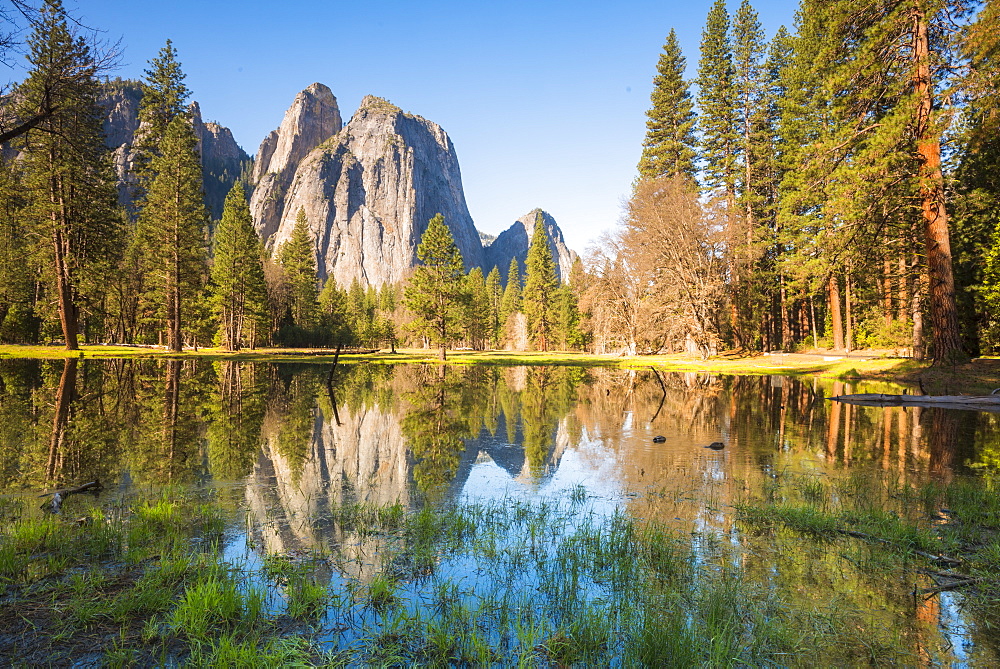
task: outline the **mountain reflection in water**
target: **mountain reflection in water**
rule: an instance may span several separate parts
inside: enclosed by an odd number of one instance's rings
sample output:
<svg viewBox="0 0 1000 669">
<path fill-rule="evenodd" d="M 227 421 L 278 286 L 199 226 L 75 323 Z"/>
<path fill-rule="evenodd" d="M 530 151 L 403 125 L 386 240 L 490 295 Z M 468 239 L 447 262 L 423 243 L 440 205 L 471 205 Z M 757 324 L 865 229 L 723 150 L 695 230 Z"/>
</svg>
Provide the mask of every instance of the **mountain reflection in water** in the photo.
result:
<svg viewBox="0 0 1000 669">
<path fill-rule="evenodd" d="M 99 479 L 114 494 L 134 487 L 189 486 L 209 490 L 234 519 L 245 513 L 245 531 L 235 535 L 259 553 L 339 552 L 343 574 L 322 576 L 370 580 L 381 567 L 378 556 L 385 537 L 346 529 L 331 518 L 331 510 L 351 503 L 412 508 L 454 500 L 541 499 L 582 491 L 601 515 L 619 511 L 672 523 L 698 541 L 731 543 L 743 568 L 762 583 L 806 582 L 831 591 L 840 587 L 837 552 L 815 546 L 801 551 L 788 536 L 761 536 L 740 528 L 732 507 L 751 492 L 762 490 L 779 473 L 830 478 L 890 471 L 901 483 L 952 479 L 975 467 L 992 476 L 1000 462 L 1000 415 L 902 407 L 871 408 L 828 402 L 823 398 L 853 392 L 881 392 L 884 386 L 773 376 L 725 376 L 600 368 L 348 364 L 338 366 L 333 376 L 329 365 L 137 360 L 7 360 L 0 361 L 0 488 L 4 494 L 32 493 Z M 890 595 L 870 583 L 854 583 L 843 596 L 859 607 L 878 600 L 891 621 L 900 616 L 966 638 L 976 626 L 963 617 L 958 593 L 928 600 L 916 609 L 896 582 Z M 721 451 L 705 448 L 722 441 Z"/>
<path fill-rule="evenodd" d="M 425 365 L 340 365 L 329 384 L 329 365 L 133 360 L 7 360 L 0 362 L 0 489 L 49 489 L 96 478 L 109 482 L 127 480 L 133 485 L 251 481 L 273 487 L 268 500 L 249 500 L 251 508 L 279 506 L 308 515 L 324 504 L 352 501 L 412 505 L 417 497 L 452 497 L 467 490 L 477 468 L 494 468 L 492 482 L 514 491 L 540 490 L 557 477 L 566 454 L 572 452 L 579 483 L 599 483 L 623 493 L 672 483 L 725 482 L 777 467 L 802 467 L 826 473 L 864 466 L 897 471 L 904 479 L 949 478 L 971 465 L 988 465 L 998 459 L 997 415 L 936 409 L 859 407 L 824 401 L 825 396 L 860 391 L 862 385 L 766 376 L 733 377 L 580 367 L 476 367 Z M 702 448 L 717 440 L 726 446 L 718 452 Z M 666 443 L 652 443 L 655 435 L 665 435 Z"/>
</svg>

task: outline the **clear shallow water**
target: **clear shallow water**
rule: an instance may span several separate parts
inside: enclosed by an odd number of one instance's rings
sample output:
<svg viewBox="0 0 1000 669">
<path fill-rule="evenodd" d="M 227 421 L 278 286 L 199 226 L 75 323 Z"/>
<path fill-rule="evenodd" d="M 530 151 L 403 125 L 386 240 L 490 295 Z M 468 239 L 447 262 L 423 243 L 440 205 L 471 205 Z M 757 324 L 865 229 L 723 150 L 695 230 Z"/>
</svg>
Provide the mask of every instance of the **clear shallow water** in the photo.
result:
<svg viewBox="0 0 1000 669">
<path fill-rule="evenodd" d="M 499 585 L 530 594 L 545 574 L 487 570 L 484 561 L 464 554 L 441 556 L 433 579 L 407 578 L 404 565 L 386 563 L 395 539 L 387 534 L 345 531 L 332 512 L 344 504 L 401 505 L 408 509 L 458 502 L 490 508 L 548 504 L 564 515 L 567 536 L 579 523 L 607 521 L 617 513 L 663 521 L 690 539 L 695 554 L 709 560 L 723 544 L 735 562 L 766 587 L 803 602 L 837 596 L 841 604 L 880 612 L 879 621 L 913 636 L 928 662 L 984 663 L 994 652 L 959 593 L 947 593 L 919 603 L 911 596 L 913 581 L 866 578 L 859 547 L 807 545 L 789 532 L 759 536 L 737 523 L 732 505 L 780 475 L 829 479 L 886 472 L 914 484 L 966 475 L 998 454 L 997 416 L 972 412 L 841 406 L 823 398 L 847 392 L 878 392 L 884 388 L 778 377 L 722 377 L 701 375 L 564 367 L 340 366 L 329 385 L 329 366 L 145 361 L 0 361 L 0 495 L 24 496 L 100 478 L 110 495 L 177 485 L 208 491 L 231 520 L 223 555 L 252 575 L 274 554 L 313 565 L 315 575 L 338 593 L 366 585 L 391 568 L 400 572 L 398 596 L 409 613 L 435 608 L 444 588 L 456 587 L 454 596 L 478 606 L 499 595 Z M 386 624 L 377 610 L 350 607 L 325 619 L 330 644 L 357 643 L 372 624 Z M 599 598 L 602 587 L 585 579 L 577 586 Z M 280 590 L 269 590 L 274 610 L 285 605 Z M 504 527 L 521 533 L 529 524 L 512 522 Z M 718 440 L 726 445 L 720 452 L 705 447 Z M 509 535 L 496 541 L 523 541 L 523 536 Z M 95 503 L 74 497 L 67 504 Z"/>
</svg>

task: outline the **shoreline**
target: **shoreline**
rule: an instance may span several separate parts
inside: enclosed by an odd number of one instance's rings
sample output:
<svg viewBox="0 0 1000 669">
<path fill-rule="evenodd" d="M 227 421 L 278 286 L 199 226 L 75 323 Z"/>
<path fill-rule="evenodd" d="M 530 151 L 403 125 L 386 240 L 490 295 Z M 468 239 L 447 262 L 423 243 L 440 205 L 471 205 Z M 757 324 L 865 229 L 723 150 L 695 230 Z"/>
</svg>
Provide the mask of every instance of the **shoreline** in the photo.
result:
<svg viewBox="0 0 1000 669">
<path fill-rule="evenodd" d="M 928 394 L 987 394 L 1000 385 L 1000 358 L 977 358 L 960 365 L 935 367 L 928 362 L 888 355 L 883 351 L 855 351 L 849 354 L 823 350 L 805 353 L 769 353 L 746 356 L 725 354 L 705 359 L 685 354 L 642 355 L 628 356 L 574 352 L 532 352 L 451 350 L 445 364 L 478 365 L 564 365 L 625 368 L 630 369 L 653 368 L 661 371 L 694 372 L 745 375 L 769 374 L 795 376 L 812 376 L 843 381 L 879 381 L 895 383 L 919 393 L 921 385 Z M 88 344 L 74 352 L 49 345 L 0 345 L 0 359 L 39 359 L 94 358 L 127 359 L 131 358 L 182 359 L 200 358 L 223 361 L 286 362 L 328 364 L 336 358 L 338 363 L 351 364 L 361 362 L 372 364 L 441 363 L 436 349 L 397 349 L 397 353 L 344 350 L 338 355 L 334 349 L 300 348 L 262 348 L 232 352 L 210 347 L 171 353 L 160 347 Z"/>
</svg>

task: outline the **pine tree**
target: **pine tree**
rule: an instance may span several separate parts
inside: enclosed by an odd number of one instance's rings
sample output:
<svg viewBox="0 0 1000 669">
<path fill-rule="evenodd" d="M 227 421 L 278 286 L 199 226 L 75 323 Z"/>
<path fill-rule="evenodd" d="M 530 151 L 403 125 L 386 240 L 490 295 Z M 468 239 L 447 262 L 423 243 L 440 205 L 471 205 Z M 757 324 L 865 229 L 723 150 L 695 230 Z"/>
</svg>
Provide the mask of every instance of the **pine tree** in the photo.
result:
<svg viewBox="0 0 1000 669">
<path fill-rule="evenodd" d="M 319 295 L 318 300 L 321 324 L 327 331 L 331 343 L 338 346 L 353 343 L 354 337 L 350 325 L 347 306 L 347 293 L 341 289 L 333 278 L 329 277 Z"/>
<path fill-rule="evenodd" d="M 994 0 L 984 5 L 966 32 L 963 51 L 970 65 L 960 83 L 960 90 L 968 100 L 965 106 L 958 154 L 959 162 L 953 179 L 957 193 L 955 212 L 956 218 L 952 236 L 960 313 L 963 323 L 963 336 L 975 354 L 995 353 L 1000 350 L 1000 201 L 1000 4 Z"/>
<path fill-rule="evenodd" d="M 546 351 L 552 338 L 555 321 L 555 293 L 559 285 L 542 211 L 536 209 L 534 228 L 526 260 L 526 275 L 523 296 L 524 310 L 528 323 L 528 330 L 537 349 Z"/>
<path fill-rule="evenodd" d="M 803 4 L 802 21 L 820 38 L 810 73 L 820 94 L 820 131 L 816 140 L 799 151 L 801 186 L 796 194 L 803 210 L 816 212 L 814 200 L 820 208 L 828 238 L 848 250 L 849 273 L 865 277 L 855 285 L 873 285 L 886 263 L 919 253 L 911 244 L 915 236 L 923 236 L 936 364 L 964 359 L 959 334 L 950 246 L 949 221 L 941 163 L 941 135 L 949 109 L 935 96 L 941 77 L 956 61 L 946 40 L 936 38 L 949 30 L 950 22 L 968 11 L 966 0 L 947 0 L 931 3 L 878 2 L 860 8 L 845 0 L 826 2 L 811 0 Z M 916 227 L 911 214 L 913 202 L 919 203 L 921 216 Z M 917 349 L 919 309 L 914 309 L 914 349 Z M 840 249 L 833 249 L 829 256 L 844 257 Z M 853 298 L 849 289 L 845 301 Z"/>
<path fill-rule="evenodd" d="M 292 320 L 295 326 L 303 330 L 308 330 L 316 325 L 317 309 L 317 270 L 314 246 L 305 211 L 300 208 L 291 234 L 288 240 L 281 245 L 278 254 L 280 263 L 284 269 L 290 291 Z"/>
<path fill-rule="evenodd" d="M 463 324 L 466 340 L 471 347 L 476 350 L 483 350 L 491 336 L 490 321 L 490 299 L 481 268 L 475 267 L 464 277 L 465 291 L 467 298 L 464 309 Z"/>
<path fill-rule="evenodd" d="M 507 278 L 501 302 L 499 317 L 501 329 L 505 328 L 510 317 L 522 309 L 522 281 L 518 262 L 517 258 L 512 258 L 508 269 Z"/>
<path fill-rule="evenodd" d="M 61 1 L 47 0 L 40 10 L 28 43 L 30 68 L 26 79 L 18 88 L 16 99 L 23 116 L 29 116 L 41 107 L 49 107 L 51 113 L 38 121 L 27 134 L 21 136 L 26 176 L 25 185 L 29 202 L 34 237 L 38 240 L 44 280 L 54 294 L 63 338 L 67 349 L 77 349 L 80 325 L 80 306 L 90 298 L 95 300 L 102 287 L 99 273 L 108 271 L 108 262 L 115 255 L 118 221 L 115 210 L 113 182 L 103 143 L 101 110 L 98 105 L 99 84 L 96 78 L 98 67 L 85 40 L 72 34 Z"/>
<path fill-rule="evenodd" d="M 736 167 L 735 162 L 736 142 L 734 104 L 734 74 L 732 46 L 729 33 L 729 17 L 724 0 L 716 0 L 710 9 L 702 36 L 697 82 L 699 90 L 697 100 L 699 112 L 698 123 L 701 139 L 701 157 L 704 162 L 703 177 L 705 188 L 711 192 L 722 190 L 728 199 L 735 198 Z"/>
<path fill-rule="evenodd" d="M 390 345 L 392 354 L 396 352 L 396 346 L 398 338 L 396 326 L 396 315 L 398 299 L 396 285 L 387 283 L 383 284 L 378 294 L 377 307 L 379 313 L 381 330 L 383 334 L 384 339 L 388 341 Z"/>
<path fill-rule="evenodd" d="M 139 117 L 140 127 L 136 141 L 137 157 L 137 169 L 143 182 L 153 177 L 148 170 L 151 159 L 160 153 L 159 145 L 166 133 L 167 127 L 174 118 L 184 113 L 190 92 L 184 83 L 185 76 L 177 59 L 177 52 L 169 38 L 155 59 L 149 61 L 150 68 L 144 71 L 145 79 L 142 83 L 142 95 L 139 107 Z"/>
<path fill-rule="evenodd" d="M 229 350 L 239 350 L 245 338 L 252 348 L 255 344 L 255 333 L 265 323 L 266 293 L 263 263 L 263 247 L 256 233 L 243 186 L 237 182 L 227 195 L 221 220 L 214 234 L 215 251 L 211 274 L 213 300 L 219 320 L 219 330 L 222 345 Z"/>
<path fill-rule="evenodd" d="M 499 270 L 494 266 L 486 278 L 486 292 L 489 305 L 488 315 L 489 343 L 491 347 L 496 348 L 499 344 L 501 333 L 501 329 L 503 322 L 501 318 L 501 307 L 503 295 Z"/>
<path fill-rule="evenodd" d="M 153 162 L 163 151 L 162 147 L 169 125 L 175 118 L 185 116 L 185 107 L 190 92 L 182 82 L 185 77 L 176 58 L 176 51 L 169 40 L 158 56 L 149 62 L 150 68 L 145 71 L 138 113 L 139 124 L 134 141 L 134 162 L 125 187 L 126 206 L 131 216 L 123 245 L 124 251 L 115 284 L 121 336 L 126 342 L 139 337 L 141 332 L 159 323 L 163 317 L 160 300 L 154 298 L 151 302 L 146 298 L 157 291 L 149 278 L 159 270 L 151 263 L 154 254 L 147 245 L 151 242 L 157 244 L 163 241 L 143 229 L 142 216 L 149 194 L 148 190 L 156 174 Z"/>
<path fill-rule="evenodd" d="M 730 288 L 730 297 L 737 310 L 736 326 L 741 338 L 755 348 L 758 341 L 764 350 L 776 348 L 780 336 L 779 317 L 775 312 L 778 283 L 773 273 L 774 262 L 773 217 L 768 217 L 765 208 L 770 176 L 770 156 L 773 150 L 767 113 L 768 89 L 764 63 L 765 41 L 757 13 L 747 0 L 743 0 L 733 20 L 733 92 L 736 145 L 735 150 L 737 173 L 737 209 L 730 218 L 730 231 L 727 249 L 732 267 L 736 268 Z"/>
<path fill-rule="evenodd" d="M 577 297 L 570 285 L 564 284 L 559 286 L 555 293 L 554 302 L 554 325 L 553 329 L 556 341 L 562 349 L 581 349 L 584 342 L 583 334 L 580 328 L 580 316 Z"/>
<path fill-rule="evenodd" d="M 458 336 L 465 295 L 463 288 L 464 265 L 460 252 L 441 214 L 437 214 L 429 223 L 417 249 L 417 256 L 421 263 L 415 270 L 404 292 L 404 301 L 407 307 L 416 314 L 416 318 L 411 324 L 411 329 L 419 335 L 426 337 L 440 349 L 440 359 L 446 360 L 447 345 Z"/>
<path fill-rule="evenodd" d="M 205 233 L 208 217 L 203 203 L 201 163 L 196 150 L 196 139 L 189 119 L 184 115 L 177 115 L 168 125 L 164 136 L 158 147 L 158 154 L 150 162 L 151 179 L 139 223 L 143 248 L 147 250 L 147 259 L 149 288 L 158 312 L 165 322 L 168 349 L 182 351 L 185 319 L 198 309 L 195 302 L 201 299 L 206 270 Z M 187 322 L 189 332 L 192 324 Z"/>
<path fill-rule="evenodd" d="M 735 133 L 739 138 L 737 152 L 741 169 L 740 197 L 747 222 L 751 229 L 757 222 L 763 195 L 763 182 L 762 165 L 768 150 L 768 137 L 763 133 L 766 120 L 766 102 L 765 71 L 763 67 L 765 40 L 757 13 L 747 0 L 743 0 L 734 18 L 733 27 L 734 52 L 733 57 L 734 72 L 733 87 L 735 114 L 737 129 Z"/>
<path fill-rule="evenodd" d="M 650 178 L 667 175 L 682 174 L 693 179 L 695 174 L 696 139 L 694 133 L 695 118 L 691 96 L 684 78 L 686 63 L 674 32 L 671 28 L 657 64 L 657 74 L 653 80 L 654 89 L 651 94 L 651 107 L 646 113 L 649 119 L 646 123 L 647 131 L 638 168 L 641 177 Z"/>
</svg>

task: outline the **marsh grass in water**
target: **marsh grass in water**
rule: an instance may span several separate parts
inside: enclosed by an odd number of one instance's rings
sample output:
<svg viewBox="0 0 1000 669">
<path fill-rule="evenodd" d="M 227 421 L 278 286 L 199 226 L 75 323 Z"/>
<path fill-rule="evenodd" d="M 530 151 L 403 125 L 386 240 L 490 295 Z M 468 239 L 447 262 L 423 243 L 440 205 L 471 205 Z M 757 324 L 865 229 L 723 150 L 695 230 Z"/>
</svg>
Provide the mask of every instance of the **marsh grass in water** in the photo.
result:
<svg viewBox="0 0 1000 669">
<path fill-rule="evenodd" d="M 911 584 L 914 602 L 927 601 L 946 590 L 959 590 L 963 605 L 976 612 L 976 620 L 988 638 L 1000 624 L 1000 491 L 995 484 L 972 478 L 960 479 L 950 483 L 930 482 L 918 485 L 899 481 L 892 473 L 857 472 L 843 479 L 776 473 L 768 486 L 759 487 L 756 494 L 749 494 L 735 506 L 745 532 L 769 532 L 774 544 L 783 543 L 807 554 L 819 543 L 833 544 L 842 565 L 852 566 L 863 586 L 874 592 L 900 590 L 899 582 Z M 890 649 L 895 644 L 889 631 L 868 643 Z M 871 622 L 858 624 L 871 629 Z"/>
<path fill-rule="evenodd" d="M 974 484 L 916 488 L 857 477 L 837 482 L 815 477 L 778 475 L 737 505 L 743 533 L 765 535 L 776 550 L 801 553 L 802 563 L 769 565 L 722 535 L 690 536 L 655 520 L 639 521 L 623 510 L 599 513 L 577 487 L 556 500 L 445 504 L 438 508 L 351 504 L 332 507 L 326 515 L 346 544 L 308 555 L 267 554 L 223 559 L 226 525 L 209 500 L 177 490 L 88 509 L 86 522 L 26 513 L 23 506 L 7 505 L 0 541 L 0 574 L 5 592 L 0 625 L 18 638 L 4 649 L 3 661 L 51 664 L 95 656 L 107 666 L 183 664 L 191 666 L 351 666 L 358 665 L 499 666 L 804 666 L 820 657 L 832 665 L 914 663 L 920 658 L 912 638 L 859 607 L 841 606 L 834 586 L 827 598 L 799 592 L 775 577 L 837 560 L 856 566 L 873 598 L 922 559 L 914 552 L 960 552 L 970 573 L 983 580 L 970 595 L 983 611 L 995 611 L 999 554 L 997 496 Z M 375 571 L 354 571 L 358 558 L 346 547 L 349 536 L 376 543 Z M 871 542 L 842 534 L 845 527 L 878 539 Z"/>
</svg>

